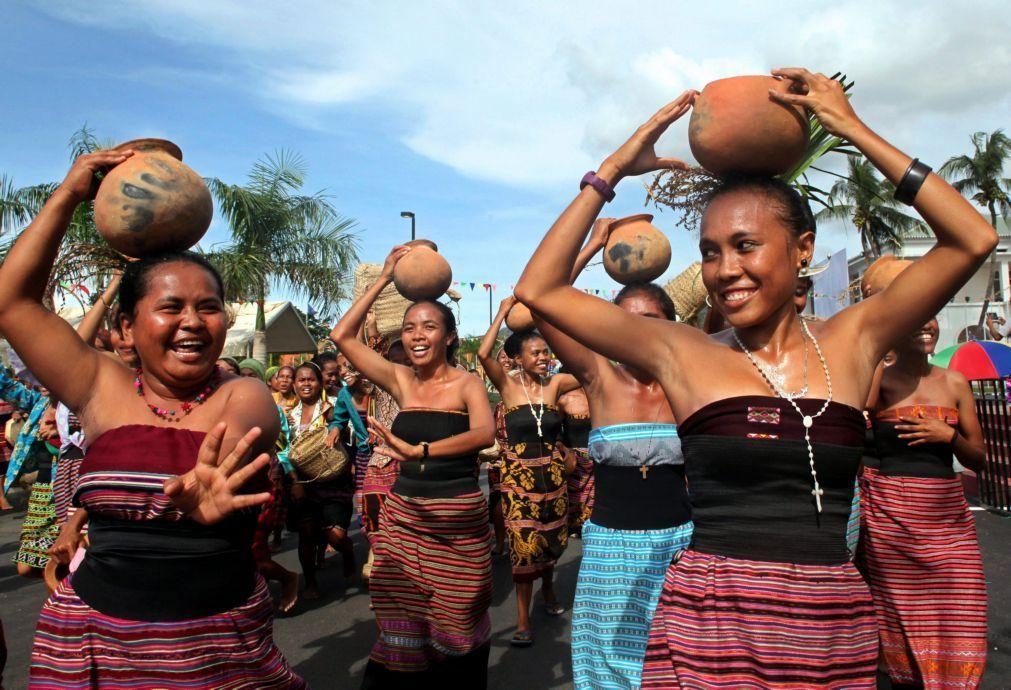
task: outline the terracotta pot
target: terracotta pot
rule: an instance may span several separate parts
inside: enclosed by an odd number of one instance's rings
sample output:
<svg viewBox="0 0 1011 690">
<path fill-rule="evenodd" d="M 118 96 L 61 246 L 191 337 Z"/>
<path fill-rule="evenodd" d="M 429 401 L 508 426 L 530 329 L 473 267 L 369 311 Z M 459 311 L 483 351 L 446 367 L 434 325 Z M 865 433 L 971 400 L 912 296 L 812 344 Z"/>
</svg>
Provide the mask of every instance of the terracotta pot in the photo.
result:
<svg viewBox="0 0 1011 690">
<path fill-rule="evenodd" d="M 506 324 L 509 329 L 514 332 L 519 332 L 531 330 L 535 327 L 531 311 L 527 306 L 521 303 L 517 302 L 510 310 L 506 317 Z"/>
<path fill-rule="evenodd" d="M 647 214 L 639 214 L 620 219 L 612 225 L 608 241 L 604 251 L 604 267 L 609 276 L 616 281 L 623 284 L 652 281 L 664 273 L 669 266 L 671 259 L 671 245 L 665 235 L 650 223 L 654 216 Z"/>
<path fill-rule="evenodd" d="M 452 282 L 452 272 L 448 261 L 422 241 L 415 241 L 410 252 L 396 263 L 393 276 L 396 289 L 404 297 L 413 301 L 438 298 L 444 294 Z"/>
<path fill-rule="evenodd" d="M 891 254 L 882 256 L 873 262 L 866 270 L 861 280 L 861 291 L 864 298 L 870 297 L 888 287 L 898 275 L 912 265 L 912 260 L 900 259 Z"/>
<path fill-rule="evenodd" d="M 94 203 L 94 217 L 97 228 L 112 247 L 125 255 L 136 257 L 172 250 L 184 250 L 196 244 L 208 229 L 213 213 L 213 205 L 210 193 L 202 178 L 181 162 L 182 154 L 176 145 L 165 140 L 143 139 L 120 144 L 117 149 L 133 149 L 135 154 L 109 172 L 103 179 Z"/>
<path fill-rule="evenodd" d="M 707 85 L 696 99 L 689 125 L 689 142 L 692 153 L 703 168 L 720 176 L 734 172 L 759 175 L 779 175 L 792 169 L 804 155 L 808 138 L 808 119 L 803 107 L 782 105 L 770 99 L 769 88 L 786 93 L 792 82 L 765 76 L 742 76 L 714 81 Z"/>
<path fill-rule="evenodd" d="M 404 243 L 404 246 L 426 246 L 434 251 L 438 252 L 438 248 L 437 244 L 433 241 L 426 239 L 416 239 Z"/>
</svg>

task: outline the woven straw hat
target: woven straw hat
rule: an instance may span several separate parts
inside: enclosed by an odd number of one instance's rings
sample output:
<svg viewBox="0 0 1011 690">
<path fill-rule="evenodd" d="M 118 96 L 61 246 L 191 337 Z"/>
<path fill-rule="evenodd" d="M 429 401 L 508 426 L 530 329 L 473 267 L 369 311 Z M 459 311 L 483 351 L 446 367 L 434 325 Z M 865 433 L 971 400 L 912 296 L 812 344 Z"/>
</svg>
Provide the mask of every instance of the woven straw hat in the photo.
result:
<svg viewBox="0 0 1011 690">
<path fill-rule="evenodd" d="M 677 276 L 667 283 L 664 287 L 665 292 L 670 296 L 675 305 L 677 315 L 681 321 L 688 322 L 693 320 L 705 304 L 707 292 L 702 281 L 700 262 L 694 262 Z"/>
</svg>

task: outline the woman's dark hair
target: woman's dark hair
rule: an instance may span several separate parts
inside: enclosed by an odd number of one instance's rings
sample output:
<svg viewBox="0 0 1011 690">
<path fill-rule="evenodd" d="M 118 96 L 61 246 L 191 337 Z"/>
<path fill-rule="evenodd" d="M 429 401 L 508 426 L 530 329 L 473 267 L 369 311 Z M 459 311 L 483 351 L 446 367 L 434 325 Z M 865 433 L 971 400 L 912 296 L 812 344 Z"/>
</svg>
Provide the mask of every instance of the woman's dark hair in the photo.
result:
<svg viewBox="0 0 1011 690">
<path fill-rule="evenodd" d="M 508 356 L 514 359 L 521 354 L 524 344 L 529 341 L 535 339 L 544 339 L 537 330 L 533 329 L 513 333 L 504 341 L 503 348 Z"/>
<path fill-rule="evenodd" d="M 274 374 L 275 376 L 282 371 L 286 369 L 292 370 L 293 378 L 296 371 L 294 366 L 285 364 L 287 365 L 282 365 L 278 367 Z"/>
<path fill-rule="evenodd" d="M 794 187 L 777 178 L 737 175 L 731 175 L 722 179 L 709 195 L 706 204 L 707 208 L 716 198 L 732 192 L 749 191 L 765 195 L 774 205 L 779 219 L 797 236 L 805 232 L 816 232 L 816 222 L 808 202 Z"/>
<path fill-rule="evenodd" d="M 435 300 L 420 300 L 410 305 L 406 311 L 404 316 L 405 320 L 408 312 L 420 305 L 430 305 L 435 307 L 442 317 L 443 325 L 447 333 L 451 333 L 455 336 L 446 349 L 446 354 L 447 362 L 452 363 L 460 343 L 457 333 L 457 326 L 454 314 L 448 306 Z"/>
<path fill-rule="evenodd" d="M 329 362 L 337 362 L 337 353 L 326 351 L 317 354 L 312 358 L 311 362 L 317 366 L 322 370 L 324 365 Z"/>
<path fill-rule="evenodd" d="M 639 295 L 643 295 L 656 301 L 660 307 L 662 312 L 667 319 L 671 321 L 676 320 L 676 311 L 675 306 L 671 298 L 661 287 L 649 282 L 634 282 L 626 285 L 622 288 L 613 300 L 613 304 L 620 305 L 622 301 L 633 296 Z"/>
<path fill-rule="evenodd" d="M 310 370 L 321 385 L 322 385 L 322 374 L 321 369 L 318 365 L 311 361 L 306 361 L 295 367 L 295 378 L 297 378 L 298 371 L 303 369 Z"/>
<path fill-rule="evenodd" d="M 224 292 L 223 283 L 219 273 L 204 257 L 191 251 L 173 251 L 144 257 L 136 261 L 128 262 L 124 270 L 119 289 L 120 314 L 133 318 L 136 314 L 136 305 L 148 292 L 150 280 L 150 273 L 168 263 L 188 263 L 201 267 L 211 275 L 216 286 L 218 296 L 224 301 Z"/>
</svg>

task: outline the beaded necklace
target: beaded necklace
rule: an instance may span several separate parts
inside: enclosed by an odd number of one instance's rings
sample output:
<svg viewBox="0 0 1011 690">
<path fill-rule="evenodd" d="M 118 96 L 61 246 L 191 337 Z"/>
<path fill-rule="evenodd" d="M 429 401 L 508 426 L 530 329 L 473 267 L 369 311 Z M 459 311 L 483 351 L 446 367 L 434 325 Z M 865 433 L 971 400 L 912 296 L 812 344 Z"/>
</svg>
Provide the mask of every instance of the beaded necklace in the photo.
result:
<svg viewBox="0 0 1011 690">
<path fill-rule="evenodd" d="M 543 439 L 542 426 L 542 421 L 544 413 L 543 382 L 540 383 L 540 390 L 539 411 L 535 413 L 531 398 L 526 386 L 524 372 L 521 372 L 519 376 L 528 405 L 532 415 L 536 423 L 538 437 Z"/>
<path fill-rule="evenodd" d="M 815 499 L 818 513 L 822 513 L 822 506 L 821 497 L 824 493 L 819 484 L 816 471 L 813 447 L 810 438 L 810 432 L 815 420 L 825 412 L 832 400 L 833 394 L 830 373 L 825 359 L 817 341 L 810 332 L 806 322 L 802 318 L 801 322 L 802 336 L 811 341 L 822 366 L 827 386 L 827 398 L 819 411 L 813 415 L 805 415 L 793 398 L 786 393 L 770 378 L 749 349 L 745 346 L 736 329 L 733 330 L 735 340 L 751 362 L 760 373 L 767 384 L 778 396 L 788 401 L 802 418 L 809 459 L 809 463 L 814 487 L 811 492 Z M 804 392 L 809 388 L 805 369 Z"/>
<path fill-rule="evenodd" d="M 170 422 L 178 422 L 206 400 L 215 389 L 220 379 L 220 368 L 216 367 L 205 388 L 192 400 L 181 402 L 178 417 L 177 411 L 159 407 L 148 402 L 145 395 L 142 380 L 142 369 L 138 367 L 135 371 L 135 379 L 134 384 L 137 395 L 142 398 L 149 409 L 156 416 Z"/>
</svg>

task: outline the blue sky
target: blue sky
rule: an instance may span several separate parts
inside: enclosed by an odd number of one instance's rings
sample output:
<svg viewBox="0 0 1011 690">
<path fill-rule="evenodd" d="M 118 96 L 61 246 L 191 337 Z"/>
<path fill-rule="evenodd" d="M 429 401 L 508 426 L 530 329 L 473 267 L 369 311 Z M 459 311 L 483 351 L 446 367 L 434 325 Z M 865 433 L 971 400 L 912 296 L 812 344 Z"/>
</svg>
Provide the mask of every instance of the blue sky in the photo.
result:
<svg viewBox="0 0 1011 690">
<path fill-rule="evenodd" d="M 392 245 L 409 237 L 409 223 L 399 211 L 414 210 L 420 235 L 436 240 L 454 268 L 454 281 L 497 283 L 496 303 L 514 282 L 539 238 L 574 194 L 579 179 L 666 100 L 712 79 L 797 63 L 828 71 L 843 70 L 856 80 L 857 111 L 887 138 L 933 164 L 967 150 L 971 132 L 1006 126 L 1011 82 L 1008 18 L 998 3 L 978 2 L 956 8 L 928 0 L 911 13 L 905 3 L 850 1 L 806 3 L 804 17 L 794 14 L 794 4 L 716 3 L 703 8 L 678 2 L 652 3 L 385 3 L 309 1 L 290 3 L 178 0 L 97 3 L 17 0 L 0 6 L 3 31 L 0 169 L 21 185 L 60 178 L 68 166 L 66 140 L 85 121 L 103 140 L 161 136 L 179 143 L 189 164 L 201 174 L 240 183 L 256 158 L 281 148 L 300 152 L 309 167 L 308 190 L 326 189 L 344 214 L 358 220 L 361 259 L 379 263 Z M 669 279 L 697 257 L 696 240 L 666 212 L 654 221 L 671 238 L 674 254 Z M 461 332 L 480 333 L 487 325 L 487 292 L 463 288 Z M 643 211 L 642 182 L 628 179 L 606 213 L 619 216 Z M 818 258 L 858 244 L 840 225 L 820 232 Z M 688 158 L 684 123 L 678 123 L 661 143 L 665 151 Z M 618 287 L 596 266 L 576 284 L 608 291 Z M 204 244 L 225 240 L 226 232 L 217 220 Z"/>
</svg>

